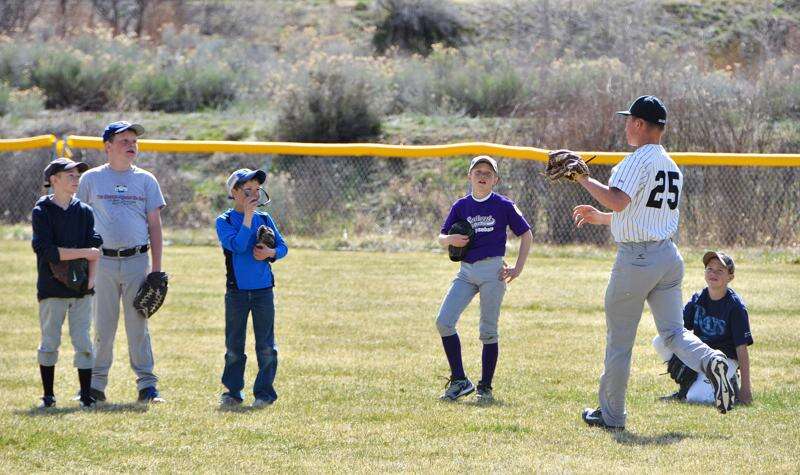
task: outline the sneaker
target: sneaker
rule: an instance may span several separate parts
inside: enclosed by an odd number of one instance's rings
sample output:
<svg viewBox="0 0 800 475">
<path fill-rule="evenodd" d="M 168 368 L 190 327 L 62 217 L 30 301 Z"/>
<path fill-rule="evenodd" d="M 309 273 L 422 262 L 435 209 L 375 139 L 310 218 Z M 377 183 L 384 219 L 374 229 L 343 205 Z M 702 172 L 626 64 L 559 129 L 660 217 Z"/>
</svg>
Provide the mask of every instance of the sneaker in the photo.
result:
<svg viewBox="0 0 800 475">
<path fill-rule="evenodd" d="M 56 406 L 56 400 L 54 396 L 45 396 L 41 398 L 41 401 L 38 407 L 39 409 L 43 409 L 52 408 Z"/>
<path fill-rule="evenodd" d="M 606 424 L 602 416 L 601 409 L 597 409 L 585 408 L 582 412 L 582 418 L 585 423 L 590 426 L 595 427 L 599 427 L 611 431 L 620 431 L 624 430 L 624 426 L 613 426 Z"/>
<path fill-rule="evenodd" d="M 728 365 L 726 359 L 722 357 L 715 357 L 710 359 L 709 363 L 705 368 L 705 373 L 714 388 L 715 401 L 715 405 L 720 412 L 724 414 L 732 409 L 734 401 L 734 391 L 728 378 L 727 379 Z"/>
<path fill-rule="evenodd" d="M 166 401 L 160 397 L 159 393 L 156 388 L 151 386 L 143 389 L 139 391 L 138 402 L 147 404 L 148 403 L 163 403 Z"/>
<path fill-rule="evenodd" d="M 483 403 L 490 403 L 494 401 L 492 391 L 492 387 L 481 382 L 479 382 L 477 386 L 477 390 L 476 397 L 478 402 Z"/>
<path fill-rule="evenodd" d="M 273 404 L 274 400 L 270 399 L 268 399 L 256 398 L 252 404 L 253 409 L 254 408 L 262 408 Z"/>
<path fill-rule="evenodd" d="M 228 393 L 223 393 L 220 398 L 220 406 L 227 407 L 231 407 L 240 405 L 244 401 Z"/>
<path fill-rule="evenodd" d="M 454 401 L 463 396 L 470 394 L 475 391 L 475 387 L 471 381 L 465 378 L 466 379 L 457 380 L 449 379 L 445 392 L 440 397 L 441 400 Z"/>
<path fill-rule="evenodd" d="M 96 403 L 102 403 L 106 402 L 106 396 L 104 392 L 94 388 L 90 388 L 89 395 Z M 74 401 L 80 401 L 82 395 L 80 389 L 73 398 Z"/>
<path fill-rule="evenodd" d="M 97 406 L 97 402 L 94 398 L 90 397 L 81 399 L 79 400 L 79 404 L 80 408 L 85 409 L 89 409 L 94 408 Z"/>
</svg>

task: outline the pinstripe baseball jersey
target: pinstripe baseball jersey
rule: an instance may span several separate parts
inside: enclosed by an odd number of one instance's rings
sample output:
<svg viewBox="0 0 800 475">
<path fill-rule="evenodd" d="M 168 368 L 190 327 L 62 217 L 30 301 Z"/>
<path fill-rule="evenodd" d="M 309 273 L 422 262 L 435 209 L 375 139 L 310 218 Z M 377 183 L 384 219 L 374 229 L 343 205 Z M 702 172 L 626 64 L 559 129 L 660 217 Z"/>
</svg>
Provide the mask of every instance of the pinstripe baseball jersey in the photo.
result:
<svg viewBox="0 0 800 475">
<path fill-rule="evenodd" d="M 640 147 L 613 168 L 608 186 L 618 188 L 627 194 L 632 201 L 622 212 L 612 212 L 611 232 L 616 242 L 634 242 L 657 241 L 669 238 L 677 231 L 679 220 L 679 200 L 682 189 L 683 174 L 660 144 L 648 144 Z"/>
</svg>

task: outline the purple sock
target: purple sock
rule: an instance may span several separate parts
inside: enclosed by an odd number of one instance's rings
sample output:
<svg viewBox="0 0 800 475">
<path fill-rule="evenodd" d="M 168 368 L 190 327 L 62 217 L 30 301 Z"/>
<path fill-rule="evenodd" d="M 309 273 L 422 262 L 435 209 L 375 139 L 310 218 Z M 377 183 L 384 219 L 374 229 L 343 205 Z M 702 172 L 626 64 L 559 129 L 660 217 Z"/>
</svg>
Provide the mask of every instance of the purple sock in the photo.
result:
<svg viewBox="0 0 800 475">
<path fill-rule="evenodd" d="M 491 386 L 492 381 L 495 370 L 499 352 L 499 347 L 497 342 L 492 344 L 484 344 L 482 354 L 482 377 L 481 381 L 484 385 Z"/>
<path fill-rule="evenodd" d="M 456 380 L 466 379 L 463 367 L 461 352 L 460 340 L 457 334 L 445 337 L 442 337 L 442 342 L 449 364 L 451 371 L 451 379 Z"/>
</svg>

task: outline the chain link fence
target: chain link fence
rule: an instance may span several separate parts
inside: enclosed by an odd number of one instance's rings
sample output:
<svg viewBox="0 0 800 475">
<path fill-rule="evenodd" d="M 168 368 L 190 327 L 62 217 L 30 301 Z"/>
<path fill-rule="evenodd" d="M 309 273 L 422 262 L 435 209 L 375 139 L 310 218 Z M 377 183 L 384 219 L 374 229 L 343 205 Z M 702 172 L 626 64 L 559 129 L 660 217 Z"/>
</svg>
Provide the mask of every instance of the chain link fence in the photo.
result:
<svg viewBox="0 0 800 475">
<path fill-rule="evenodd" d="M 266 187 L 273 200 L 268 209 L 286 235 L 322 238 L 381 236 L 408 240 L 433 239 L 453 201 L 467 192 L 466 174 L 469 158 L 394 159 L 361 157 L 332 157 L 263 156 L 236 154 L 196 154 L 142 153 L 136 163 L 157 176 L 168 204 L 162 215 L 167 229 L 207 230 L 213 238 L 214 217 L 231 205 L 223 186 L 230 172 L 240 167 L 261 168 L 269 171 Z M 684 166 L 685 181 L 681 201 L 681 224 L 678 238 L 682 244 L 701 247 L 754 246 L 782 247 L 800 245 L 800 168 Z M 592 225 L 576 230 L 570 214 L 576 204 L 596 202 L 578 185 L 564 182 L 550 183 L 543 174 L 543 162 L 500 158 L 501 181 L 495 190 L 515 200 L 533 227 L 535 242 L 555 244 L 579 243 L 604 245 L 612 242 L 609 229 Z M 52 156 L 52 151 L 43 149 L 0 154 L 6 184 L 0 198 L 0 217 L 5 224 L 29 223 L 30 209 L 43 192 L 42 171 Z M 105 155 L 99 150 L 74 150 L 75 158 L 95 166 L 105 163 Z M 593 176 L 605 183 L 612 169 L 606 166 L 591 166 Z"/>
</svg>

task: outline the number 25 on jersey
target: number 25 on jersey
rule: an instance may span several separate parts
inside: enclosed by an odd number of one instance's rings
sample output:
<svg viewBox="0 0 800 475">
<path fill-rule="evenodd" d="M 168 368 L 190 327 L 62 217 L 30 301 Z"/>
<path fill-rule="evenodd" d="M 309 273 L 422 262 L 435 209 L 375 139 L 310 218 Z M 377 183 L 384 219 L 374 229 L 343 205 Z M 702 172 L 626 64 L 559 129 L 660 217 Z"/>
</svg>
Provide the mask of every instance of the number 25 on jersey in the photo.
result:
<svg viewBox="0 0 800 475">
<path fill-rule="evenodd" d="M 661 208 L 666 194 L 666 202 L 670 209 L 674 210 L 678 207 L 680 190 L 678 185 L 680 180 L 680 176 L 678 172 L 674 171 L 662 171 L 657 172 L 655 179 L 656 186 L 651 191 L 646 206 L 653 208 Z"/>
</svg>

